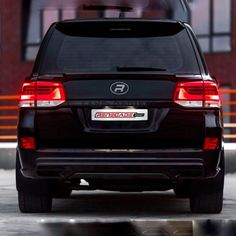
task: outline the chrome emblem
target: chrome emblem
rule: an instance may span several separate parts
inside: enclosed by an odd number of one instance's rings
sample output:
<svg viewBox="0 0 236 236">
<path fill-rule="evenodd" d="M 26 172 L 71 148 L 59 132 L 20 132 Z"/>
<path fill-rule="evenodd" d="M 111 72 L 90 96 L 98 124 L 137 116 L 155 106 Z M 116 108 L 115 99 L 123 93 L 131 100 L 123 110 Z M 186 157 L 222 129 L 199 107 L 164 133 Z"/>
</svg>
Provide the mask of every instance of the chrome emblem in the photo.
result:
<svg viewBox="0 0 236 236">
<path fill-rule="evenodd" d="M 127 93 L 128 93 L 129 89 L 129 85 L 123 82 L 114 82 L 116 83 L 111 84 L 110 89 L 111 92 L 116 95 L 123 95 Z"/>
</svg>

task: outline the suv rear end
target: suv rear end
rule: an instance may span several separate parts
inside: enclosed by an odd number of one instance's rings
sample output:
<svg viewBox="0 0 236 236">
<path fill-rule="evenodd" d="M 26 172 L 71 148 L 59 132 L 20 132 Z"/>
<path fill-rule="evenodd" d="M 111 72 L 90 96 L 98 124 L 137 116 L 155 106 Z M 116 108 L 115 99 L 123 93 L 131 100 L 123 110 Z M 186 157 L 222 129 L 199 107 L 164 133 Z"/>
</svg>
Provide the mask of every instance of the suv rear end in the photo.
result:
<svg viewBox="0 0 236 236">
<path fill-rule="evenodd" d="M 217 81 L 210 77 L 199 47 L 191 28 L 187 25 L 176 21 L 132 20 L 81 20 L 60 22 L 53 25 L 49 30 L 42 44 L 31 76 L 24 81 L 19 105 L 18 142 L 16 166 L 17 186 L 19 198 L 19 206 L 22 212 L 50 212 L 53 198 L 70 196 L 71 190 L 85 189 L 80 184 L 83 178 L 89 183 L 88 189 L 98 189 L 126 191 L 164 190 L 173 189 L 178 197 L 189 197 L 192 212 L 218 213 L 222 210 L 224 175 L 224 159 L 222 135 L 223 131 L 222 114 Z"/>
</svg>

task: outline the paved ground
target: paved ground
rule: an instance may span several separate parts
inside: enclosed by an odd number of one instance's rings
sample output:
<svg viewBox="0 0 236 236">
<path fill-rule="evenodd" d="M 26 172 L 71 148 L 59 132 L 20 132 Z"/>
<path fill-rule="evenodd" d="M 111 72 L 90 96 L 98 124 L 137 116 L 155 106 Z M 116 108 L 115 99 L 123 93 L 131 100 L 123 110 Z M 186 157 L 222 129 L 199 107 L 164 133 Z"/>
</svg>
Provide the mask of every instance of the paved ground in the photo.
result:
<svg viewBox="0 0 236 236">
<path fill-rule="evenodd" d="M 227 175 L 225 184 L 224 207 L 222 214 L 214 215 L 194 215 L 189 212 L 189 201 L 184 199 L 176 199 L 172 191 L 162 192 L 128 193 L 122 193 L 99 191 L 87 192 L 89 191 L 73 192 L 71 199 L 65 200 L 55 200 L 53 204 L 53 213 L 47 214 L 21 214 L 18 209 L 17 202 L 17 194 L 15 188 L 14 171 L 8 171 L 0 170 L 0 235 L 39 235 L 35 233 L 39 230 L 39 222 L 72 222 L 76 221 L 83 222 L 95 222 L 93 221 L 111 222 L 145 220 L 149 221 L 166 219 L 171 220 L 189 220 L 212 219 L 218 220 L 232 219 L 236 219 L 236 175 Z"/>
</svg>

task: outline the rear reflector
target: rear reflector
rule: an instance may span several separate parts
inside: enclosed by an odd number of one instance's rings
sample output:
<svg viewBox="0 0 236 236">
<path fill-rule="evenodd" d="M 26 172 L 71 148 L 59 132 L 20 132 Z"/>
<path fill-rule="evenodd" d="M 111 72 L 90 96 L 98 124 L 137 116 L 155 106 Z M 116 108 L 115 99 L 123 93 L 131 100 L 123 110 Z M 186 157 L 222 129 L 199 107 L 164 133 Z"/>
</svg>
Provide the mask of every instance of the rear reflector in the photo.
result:
<svg viewBox="0 0 236 236">
<path fill-rule="evenodd" d="M 35 144 L 35 139 L 32 137 L 23 137 L 21 138 L 20 139 L 20 147 L 24 149 L 35 149 L 36 145 Z"/>
<path fill-rule="evenodd" d="M 185 107 L 199 108 L 206 107 L 219 108 L 221 105 L 218 88 L 218 86 L 215 82 L 209 81 L 196 81 L 192 82 L 181 82 L 177 84 L 176 89 L 174 95 L 174 102 L 178 104 Z"/>
<path fill-rule="evenodd" d="M 22 91 L 20 97 L 19 106 L 22 107 L 54 107 L 59 105 L 65 102 L 65 95 L 64 88 L 62 84 L 58 82 L 49 82 L 40 81 L 36 82 L 24 83 L 22 87 Z"/>
<path fill-rule="evenodd" d="M 204 150 L 216 150 L 219 146 L 219 138 L 213 137 L 206 137 L 204 141 Z"/>
</svg>

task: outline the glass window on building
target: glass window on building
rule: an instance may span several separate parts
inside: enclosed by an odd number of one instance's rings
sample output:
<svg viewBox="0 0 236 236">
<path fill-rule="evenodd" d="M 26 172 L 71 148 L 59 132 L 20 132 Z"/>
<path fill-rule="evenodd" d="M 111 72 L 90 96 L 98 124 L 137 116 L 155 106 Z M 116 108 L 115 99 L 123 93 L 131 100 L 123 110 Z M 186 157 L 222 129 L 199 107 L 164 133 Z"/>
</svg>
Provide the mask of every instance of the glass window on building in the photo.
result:
<svg viewBox="0 0 236 236">
<path fill-rule="evenodd" d="M 100 1 L 90 0 L 28 0 L 22 0 L 22 8 L 23 12 L 22 16 L 23 44 L 22 56 L 24 60 L 31 61 L 35 59 L 40 44 L 45 34 L 52 23 L 59 20 L 79 18 L 104 18 L 102 17 L 111 18 L 155 18 L 153 19 L 162 18 L 169 18 L 184 21 L 188 21 L 189 17 L 189 10 L 186 5 L 186 0 L 111 0 L 104 0 Z M 215 44 L 219 43 L 216 39 Z"/>
<path fill-rule="evenodd" d="M 200 45 L 201 45 L 203 52 L 209 53 L 226 52 L 231 52 L 231 16 L 232 18 L 231 11 L 231 0 L 188 0 L 190 6 L 191 12 L 191 24 L 194 30 L 198 37 Z"/>
<path fill-rule="evenodd" d="M 35 59 L 37 53 L 41 42 L 44 36 L 51 24 L 57 21 L 61 20 L 72 19 L 76 18 L 76 8 L 73 8 L 73 6 L 70 8 L 64 7 L 66 8 L 51 6 L 50 1 L 28 0 L 24 0 L 22 8 L 23 10 L 22 29 L 23 27 L 23 59 L 27 61 L 31 61 Z"/>
</svg>

